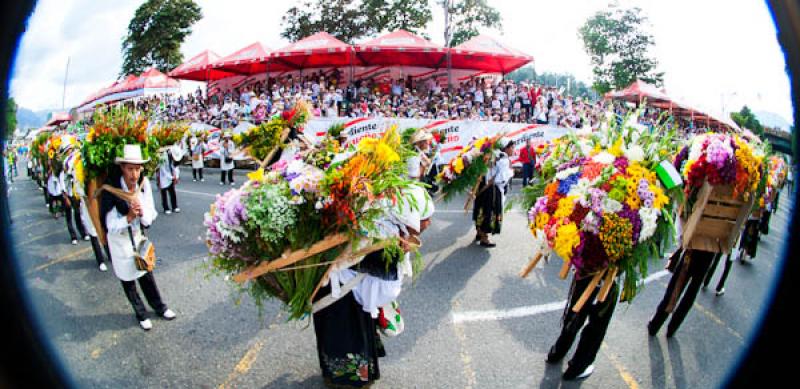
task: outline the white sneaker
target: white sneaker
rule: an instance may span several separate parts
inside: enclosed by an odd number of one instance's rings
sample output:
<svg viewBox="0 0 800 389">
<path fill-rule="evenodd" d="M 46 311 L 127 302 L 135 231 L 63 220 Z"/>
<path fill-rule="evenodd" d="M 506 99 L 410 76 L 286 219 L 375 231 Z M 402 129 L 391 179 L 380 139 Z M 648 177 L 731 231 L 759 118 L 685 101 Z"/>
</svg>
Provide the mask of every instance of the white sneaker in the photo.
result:
<svg viewBox="0 0 800 389">
<path fill-rule="evenodd" d="M 89 235 L 85 235 L 87 236 L 84 236 L 84 241 L 88 241 L 90 240 L 90 236 Z"/>
<path fill-rule="evenodd" d="M 225 184 L 222 182 L 219 183 L 220 187 L 221 186 Z"/>
<path fill-rule="evenodd" d="M 199 181 L 204 182 L 205 182 L 205 179 L 204 178 Z"/>
<path fill-rule="evenodd" d="M 77 245 L 78 243 L 79 242 L 75 239 L 74 238 L 71 242 L 72 245 Z"/>
<path fill-rule="evenodd" d="M 176 318 L 176 313 L 170 309 L 168 309 L 161 315 L 167 320 L 171 320 Z"/>
<path fill-rule="evenodd" d="M 716 292 L 716 296 L 722 296 L 725 292 L 725 288 L 723 288 L 717 291 Z"/>
<path fill-rule="evenodd" d="M 197 180 L 195 179 L 191 180 L 194 182 L 197 182 Z"/>
<path fill-rule="evenodd" d="M 586 370 L 576 377 L 576 379 L 583 379 L 588 377 L 593 373 L 594 367 L 595 366 L 591 365 L 587 367 Z"/>
<path fill-rule="evenodd" d="M 169 215 L 173 212 L 169 210 L 165 211 L 166 216 L 167 215 Z"/>
<path fill-rule="evenodd" d="M 181 212 L 180 208 L 175 208 L 174 211 L 175 213 L 179 213 Z"/>
<path fill-rule="evenodd" d="M 145 320 L 139 322 L 140 326 L 146 331 L 149 331 L 151 328 L 152 330 L 152 323 L 149 319 L 145 319 Z"/>
<path fill-rule="evenodd" d="M 106 272 L 108 269 L 105 263 L 101 263 L 99 266 L 99 270 L 102 272 Z"/>
</svg>

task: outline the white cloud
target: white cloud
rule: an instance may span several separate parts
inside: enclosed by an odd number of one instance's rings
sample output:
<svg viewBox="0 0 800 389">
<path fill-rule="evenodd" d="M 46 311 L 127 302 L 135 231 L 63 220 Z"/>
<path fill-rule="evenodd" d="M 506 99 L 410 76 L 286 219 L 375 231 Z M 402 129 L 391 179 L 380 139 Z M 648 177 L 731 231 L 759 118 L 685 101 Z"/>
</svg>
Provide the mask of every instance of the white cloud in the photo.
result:
<svg viewBox="0 0 800 389">
<path fill-rule="evenodd" d="M 771 17 L 764 3 L 746 0 L 715 0 L 709 1 L 675 0 L 670 1 L 622 0 L 621 5 L 638 5 L 649 18 L 657 44 L 654 53 L 666 75 L 665 84 L 668 93 L 700 108 L 716 112 L 721 111 L 723 103 L 727 110 L 737 110 L 745 103 L 755 110 L 773 111 L 790 120 L 792 116 L 789 81 Z M 122 61 L 120 46 L 129 21 L 140 1 L 99 2 L 87 0 L 41 0 L 28 24 L 28 31 L 22 40 L 11 87 L 12 94 L 22 106 L 37 109 L 60 106 L 64 69 L 68 56 L 71 60 L 66 100 L 66 106 L 75 105 L 88 95 L 116 79 Z M 503 32 L 486 31 L 513 46 L 534 56 L 537 71 L 569 72 L 588 83 L 591 78 L 591 66 L 577 33 L 578 27 L 595 12 L 605 7 L 606 2 L 593 0 L 554 1 L 550 0 L 495 0 L 491 2 L 503 15 Z M 196 24 L 182 47 L 186 59 L 205 49 L 210 49 L 224 56 L 257 40 L 274 49 L 289 43 L 280 37 L 281 16 L 296 2 L 284 0 L 266 2 L 254 0 L 222 1 L 196 0 L 203 10 L 204 18 Z M 434 20 L 426 31 L 434 42 L 443 44 L 442 13 L 434 0 L 429 1 L 434 7 Z"/>
</svg>

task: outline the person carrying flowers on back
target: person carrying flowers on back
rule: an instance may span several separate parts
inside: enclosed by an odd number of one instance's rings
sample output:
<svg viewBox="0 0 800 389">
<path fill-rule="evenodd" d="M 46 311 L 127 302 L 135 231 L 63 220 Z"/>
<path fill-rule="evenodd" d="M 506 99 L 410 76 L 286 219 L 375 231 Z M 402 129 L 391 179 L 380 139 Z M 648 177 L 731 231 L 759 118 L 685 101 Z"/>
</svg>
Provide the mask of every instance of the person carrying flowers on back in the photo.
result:
<svg viewBox="0 0 800 389">
<path fill-rule="evenodd" d="M 497 245 L 489 240 L 489 234 L 499 234 L 501 229 L 504 201 L 508 185 L 513 175 L 509 156 L 513 153 L 513 142 L 507 138 L 500 138 L 497 142 L 500 151 L 496 153 L 494 162 L 486 176 L 479 179 L 473 210 L 473 218 L 477 231 L 476 239 L 482 247 L 494 247 Z"/>
<path fill-rule="evenodd" d="M 136 289 L 137 279 L 148 303 L 158 314 L 167 320 L 173 320 L 177 315 L 164 304 L 151 271 L 139 270 L 136 264 L 134 246 L 144 241 L 143 228 L 150 226 L 157 216 L 150 183 L 142 174 L 143 165 L 150 160 L 142 158 L 141 145 L 124 145 L 123 157 L 116 157 L 115 162 L 120 168 L 111 174 L 106 184 L 132 195 L 131 201 L 126 201 L 107 191 L 102 192 L 100 211 L 102 226 L 106 231 L 112 265 L 115 275 L 120 279 L 125 294 L 132 306 L 141 327 L 146 331 L 152 329 L 152 323 L 146 316 L 146 310 Z"/>
<path fill-rule="evenodd" d="M 420 181 L 425 177 L 431 162 L 426 153 L 429 153 L 430 141 L 434 138 L 431 134 L 423 129 L 420 129 L 415 132 L 411 138 L 411 143 L 414 147 L 416 154 L 408 159 L 407 164 L 409 178 Z"/>
<path fill-rule="evenodd" d="M 205 181 L 203 177 L 204 159 L 204 154 L 207 149 L 205 142 L 202 142 L 198 140 L 197 136 L 193 135 L 191 136 L 189 146 L 189 153 L 191 161 L 193 178 L 193 182 L 197 182 L 198 178 L 201 182 Z"/>
<path fill-rule="evenodd" d="M 234 185 L 233 173 L 235 166 L 233 157 L 236 150 L 235 145 L 232 139 L 232 134 L 226 131 L 223 136 L 223 141 L 221 142 L 219 151 L 220 157 L 220 164 L 221 174 L 220 185 L 225 185 L 226 177 L 229 184 L 232 186 Z"/>
<path fill-rule="evenodd" d="M 60 211 L 64 213 L 67 228 L 72 244 L 76 246 L 78 237 L 73 225 L 71 206 L 69 199 L 64 187 L 64 182 L 61 176 L 62 172 L 57 174 L 52 166 L 56 162 L 51 160 L 51 167 L 49 167 L 49 173 L 48 177 L 47 190 L 50 197 L 50 209 L 56 219 L 58 219 L 58 212 Z"/>
<path fill-rule="evenodd" d="M 182 149 L 176 144 L 164 150 L 156 174 L 159 186 L 164 213 L 168 215 L 173 212 L 180 213 L 180 209 L 177 203 L 177 197 L 175 187 L 178 183 L 180 171 L 178 167 L 178 162 L 182 157 Z M 167 202 L 169 197 L 170 203 Z"/>
</svg>

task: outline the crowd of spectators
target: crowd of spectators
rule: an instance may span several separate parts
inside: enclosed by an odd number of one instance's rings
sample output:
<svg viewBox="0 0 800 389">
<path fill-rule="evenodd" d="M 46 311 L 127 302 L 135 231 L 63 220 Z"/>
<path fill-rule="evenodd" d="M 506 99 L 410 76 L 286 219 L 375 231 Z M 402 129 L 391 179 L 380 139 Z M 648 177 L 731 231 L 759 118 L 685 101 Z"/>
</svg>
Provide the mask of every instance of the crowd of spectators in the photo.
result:
<svg viewBox="0 0 800 389">
<path fill-rule="evenodd" d="M 188 95 L 157 97 L 139 100 L 136 107 L 141 111 L 149 112 L 166 120 L 184 120 L 204 122 L 219 128 L 232 128 L 242 120 L 257 124 L 284 110 L 290 109 L 299 98 L 310 101 L 315 117 L 391 117 L 429 119 L 453 119 L 547 124 L 571 128 L 597 127 L 608 108 L 603 101 L 593 101 L 564 94 L 562 89 L 540 85 L 533 82 L 518 82 L 492 77 L 471 78 L 448 90 L 431 79 L 420 81 L 408 78 L 382 82 L 371 79 L 359 79 L 343 87 L 340 73 L 336 72 L 326 76 L 320 72 L 300 77 L 270 78 L 241 87 L 224 90 L 210 88 L 215 92 L 208 96 L 199 89 Z"/>
</svg>

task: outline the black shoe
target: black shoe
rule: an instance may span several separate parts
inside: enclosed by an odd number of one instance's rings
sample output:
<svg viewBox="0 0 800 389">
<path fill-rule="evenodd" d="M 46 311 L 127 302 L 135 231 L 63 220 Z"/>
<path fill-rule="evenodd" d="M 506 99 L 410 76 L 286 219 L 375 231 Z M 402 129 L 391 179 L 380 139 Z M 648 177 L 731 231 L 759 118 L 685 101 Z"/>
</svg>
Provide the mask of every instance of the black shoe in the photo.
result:
<svg viewBox="0 0 800 389">
<path fill-rule="evenodd" d="M 481 239 L 479 234 L 476 234 L 474 241 L 476 242 L 480 242 L 480 238 Z"/>
<path fill-rule="evenodd" d="M 584 379 L 588 377 L 592 374 L 594 370 L 594 366 L 590 365 L 586 367 L 577 367 L 571 364 L 563 374 L 562 377 L 565 381 L 566 380 Z"/>
<path fill-rule="evenodd" d="M 549 351 L 545 360 L 546 363 L 550 364 L 554 364 L 558 363 L 563 359 L 564 355 L 564 354 L 557 353 L 555 349 L 555 346 L 552 346 Z"/>
<path fill-rule="evenodd" d="M 668 339 L 669 338 L 672 338 L 677 331 L 677 328 L 673 328 L 669 326 L 668 326 L 666 335 Z"/>
<path fill-rule="evenodd" d="M 658 332 L 659 330 L 660 329 L 655 327 L 652 322 L 649 322 L 648 322 L 647 326 L 648 332 L 650 336 L 655 336 Z"/>
<path fill-rule="evenodd" d="M 496 247 L 496 244 L 492 242 L 488 241 L 484 242 L 485 241 L 481 241 L 479 244 L 480 246 L 490 248 Z"/>
</svg>

